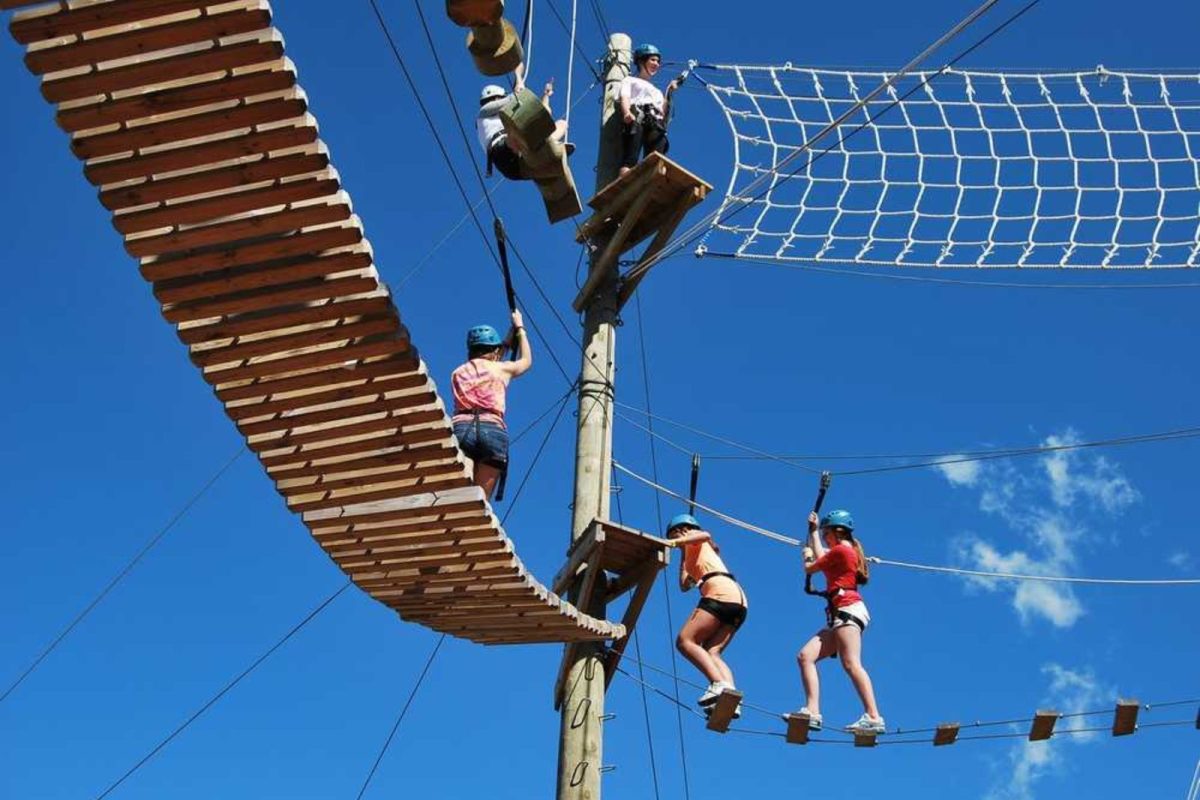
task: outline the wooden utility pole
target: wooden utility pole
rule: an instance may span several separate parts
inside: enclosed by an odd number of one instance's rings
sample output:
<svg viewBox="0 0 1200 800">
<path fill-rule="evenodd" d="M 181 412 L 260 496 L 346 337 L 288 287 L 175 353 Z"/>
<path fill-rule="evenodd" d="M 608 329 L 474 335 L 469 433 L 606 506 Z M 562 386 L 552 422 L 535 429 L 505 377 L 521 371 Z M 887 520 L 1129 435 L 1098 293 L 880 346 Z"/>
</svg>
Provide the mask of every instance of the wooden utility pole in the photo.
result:
<svg viewBox="0 0 1200 800">
<path fill-rule="evenodd" d="M 578 407 L 578 421 L 572 532 L 572 543 L 582 537 L 594 519 L 609 519 L 612 457 L 612 435 L 616 321 L 618 308 L 618 269 L 613 263 L 585 307 L 582 363 Z M 596 800 L 600 799 L 605 691 L 604 644 L 586 643 L 566 649 L 572 660 L 566 667 L 562 697 L 557 800 Z M 597 191 L 617 177 L 621 159 L 622 122 L 617 101 L 620 82 L 629 72 L 632 57 L 630 36 L 613 33 L 609 41 L 597 166 Z M 606 615 L 602 598 L 583 610 L 601 619 Z M 605 241 L 595 241 L 591 259 L 593 270 Z M 569 596 L 574 603 L 580 603 L 578 580 Z"/>
</svg>

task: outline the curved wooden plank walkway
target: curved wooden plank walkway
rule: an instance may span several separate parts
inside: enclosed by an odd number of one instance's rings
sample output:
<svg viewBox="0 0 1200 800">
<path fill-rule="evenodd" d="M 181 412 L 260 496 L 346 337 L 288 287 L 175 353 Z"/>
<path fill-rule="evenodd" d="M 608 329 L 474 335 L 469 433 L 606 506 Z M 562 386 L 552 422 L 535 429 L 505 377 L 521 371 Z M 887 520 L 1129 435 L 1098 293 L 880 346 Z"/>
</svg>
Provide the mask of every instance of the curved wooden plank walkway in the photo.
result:
<svg viewBox="0 0 1200 800">
<path fill-rule="evenodd" d="M 443 404 L 373 263 L 372 251 L 326 150 L 264 0 L 77 0 L 17 12 L 9 25 L 14 39 L 27 46 L 26 66 L 42 78 L 42 88 L 98 196 L 195 364 L 289 505 L 324 550 L 358 586 L 405 618 L 442 632 L 488 644 L 620 639 L 625 626 L 585 615 L 528 575 L 459 452 Z M 4 9 L 33 5 L 26 0 L 0 0 Z"/>
</svg>

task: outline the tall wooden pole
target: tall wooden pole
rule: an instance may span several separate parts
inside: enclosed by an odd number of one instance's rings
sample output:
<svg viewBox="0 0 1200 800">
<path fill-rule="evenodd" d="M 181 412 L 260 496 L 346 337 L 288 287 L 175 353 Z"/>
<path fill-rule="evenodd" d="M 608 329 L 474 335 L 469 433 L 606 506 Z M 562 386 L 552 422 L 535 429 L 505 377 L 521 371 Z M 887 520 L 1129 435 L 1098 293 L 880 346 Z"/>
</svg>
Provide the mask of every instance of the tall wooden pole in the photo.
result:
<svg viewBox="0 0 1200 800">
<path fill-rule="evenodd" d="M 615 263 L 592 295 L 585 310 L 582 365 L 578 405 L 578 422 L 572 531 L 572 543 L 582 536 L 595 518 L 609 519 L 612 457 L 612 430 L 618 283 Z M 557 800 L 600 800 L 605 686 L 603 647 L 600 643 L 586 643 L 567 650 L 573 655 L 565 675 L 561 716 Z M 610 36 L 597 163 L 597 191 L 617 177 L 621 159 L 621 120 L 616 97 L 621 80 L 628 74 L 632 58 L 630 37 L 624 34 Z M 605 616 L 604 600 L 598 599 L 585 609 L 590 615 Z M 597 240 L 592 259 L 592 268 L 605 243 Z M 571 600 L 580 604 L 578 585 L 571 590 Z"/>
</svg>

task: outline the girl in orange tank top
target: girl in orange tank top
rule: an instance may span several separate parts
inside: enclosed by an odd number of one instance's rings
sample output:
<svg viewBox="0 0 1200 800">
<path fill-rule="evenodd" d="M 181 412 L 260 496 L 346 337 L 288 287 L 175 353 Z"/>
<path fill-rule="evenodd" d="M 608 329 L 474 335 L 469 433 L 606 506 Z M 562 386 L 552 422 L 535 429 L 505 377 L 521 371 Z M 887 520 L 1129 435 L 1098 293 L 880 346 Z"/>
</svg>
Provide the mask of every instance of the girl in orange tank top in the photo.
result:
<svg viewBox="0 0 1200 800">
<path fill-rule="evenodd" d="M 721 558 L 709 532 L 701 529 L 695 517 L 682 513 L 671 520 L 667 532 L 671 546 L 684 549 L 680 569 L 680 589 L 685 592 L 698 585 L 701 596 L 698 606 L 684 625 L 677 638 L 677 649 L 711 682 L 697 702 L 707 714 L 723 691 L 736 688 L 733 674 L 723 655 L 747 616 L 747 597 Z M 740 705 L 734 716 L 740 716 Z"/>
</svg>

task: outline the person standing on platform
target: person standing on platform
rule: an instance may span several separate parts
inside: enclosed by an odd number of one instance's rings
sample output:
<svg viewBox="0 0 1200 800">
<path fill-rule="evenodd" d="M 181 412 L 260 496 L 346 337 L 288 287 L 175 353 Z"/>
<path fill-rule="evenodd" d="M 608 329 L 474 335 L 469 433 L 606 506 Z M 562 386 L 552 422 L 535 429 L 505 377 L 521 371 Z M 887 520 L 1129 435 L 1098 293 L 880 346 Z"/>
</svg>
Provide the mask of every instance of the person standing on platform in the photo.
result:
<svg viewBox="0 0 1200 800">
<path fill-rule="evenodd" d="M 464 454 L 473 460 L 474 468 L 474 481 L 490 499 L 498 483 L 507 470 L 509 438 L 505 422 L 507 389 L 511 380 L 526 373 L 532 367 L 532 354 L 520 311 L 514 310 L 511 316 L 512 328 L 507 340 L 502 340 L 496 329 L 489 325 L 476 325 L 467 332 L 468 360 L 452 372 L 451 380 L 454 408 L 452 420 L 454 433 Z M 516 345 L 517 357 L 515 361 L 505 362 L 501 360 L 508 349 Z"/>
<path fill-rule="evenodd" d="M 665 95 L 652 82 L 661 68 L 661 52 L 654 44 L 641 44 L 634 50 L 634 63 L 636 74 L 625 77 L 620 85 L 619 102 L 624 127 L 622 141 L 622 164 L 619 175 L 624 175 L 650 153 L 666 154 L 670 148 L 666 130 L 672 96 L 683 80 L 679 76 L 668 83 Z"/>
</svg>

